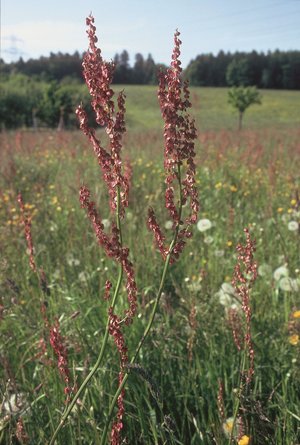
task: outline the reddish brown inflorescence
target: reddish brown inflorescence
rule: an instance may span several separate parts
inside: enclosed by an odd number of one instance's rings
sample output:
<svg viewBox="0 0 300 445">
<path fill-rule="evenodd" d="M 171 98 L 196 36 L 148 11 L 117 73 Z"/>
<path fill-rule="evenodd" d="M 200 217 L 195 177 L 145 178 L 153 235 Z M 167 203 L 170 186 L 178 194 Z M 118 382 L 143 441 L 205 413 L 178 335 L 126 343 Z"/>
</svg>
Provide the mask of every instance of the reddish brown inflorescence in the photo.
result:
<svg viewBox="0 0 300 445">
<path fill-rule="evenodd" d="M 109 334 L 113 337 L 120 356 L 119 385 L 122 381 L 124 376 L 124 368 L 128 360 L 124 337 L 122 330 L 123 324 L 130 325 L 137 309 L 137 288 L 133 266 L 129 258 L 129 249 L 123 246 L 120 228 L 120 218 L 125 217 L 125 209 L 128 205 L 129 186 L 131 178 L 131 167 L 128 161 L 124 166 L 121 157 L 122 137 L 126 130 L 125 125 L 125 94 L 120 92 L 117 99 L 117 107 L 112 99 L 114 94 L 111 84 L 115 67 L 113 63 L 105 62 L 102 58 L 100 49 L 96 47 L 97 40 L 93 17 L 89 16 L 86 21 L 88 28 L 89 47 L 84 57 L 83 66 L 83 72 L 85 80 L 92 98 L 91 104 L 95 114 L 97 123 L 105 129 L 108 139 L 108 147 L 104 147 L 95 134 L 95 130 L 89 127 L 86 113 L 80 105 L 76 111 L 82 131 L 86 134 L 92 145 L 102 172 L 104 181 L 108 189 L 111 210 L 116 216 L 116 223 L 112 223 L 111 233 L 105 232 L 102 220 L 91 197 L 90 191 L 85 185 L 80 188 L 80 202 L 93 226 L 98 243 L 105 251 L 107 256 L 111 258 L 121 266 L 123 274 L 126 280 L 126 287 L 128 302 L 128 307 L 125 311 L 125 317 L 119 318 L 114 312 L 113 306 L 108 309 Z M 124 405 L 123 400 L 126 391 L 122 390 L 118 398 L 118 409 L 117 418 L 112 427 L 111 442 L 114 445 L 120 444 L 123 425 Z M 108 279 L 105 284 L 104 299 L 109 301 L 112 285 Z"/>
<path fill-rule="evenodd" d="M 91 104 L 95 112 L 97 124 L 105 127 L 109 142 L 109 148 L 105 149 L 95 135 L 95 131 L 89 127 L 86 112 L 79 106 L 76 112 L 80 123 L 80 127 L 90 140 L 102 171 L 104 180 L 107 186 L 110 198 L 110 206 L 113 212 L 118 211 L 119 216 L 124 217 L 125 209 L 128 205 L 128 200 L 130 173 L 127 166 L 123 167 L 120 154 L 122 146 L 122 135 L 126 131 L 124 118 L 125 112 L 125 96 L 122 91 L 117 97 L 118 109 L 116 113 L 112 98 L 114 93 L 110 86 L 114 71 L 114 64 L 103 60 L 100 49 L 96 47 L 97 39 L 95 33 L 94 18 L 90 15 L 87 20 L 89 43 L 89 48 L 84 57 L 83 66 L 83 73 L 92 98 Z M 127 280 L 126 285 L 129 307 L 126 311 L 125 323 L 130 324 L 136 311 L 136 298 L 137 290 L 132 263 L 129 259 L 129 250 L 121 246 L 119 230 L 114 223 L 112 227 L 111 235 L 106 234 L 101 219 L 96 210 L 95 203 L 90 200 L 90 190 L 84 186 L 80 189 L 80 199 L 82 207 L 86 210 L 89 218 L 93 225 L 98 242 L 104 249 L 107 255 L 122 265 Z M 119 207 L 117 210 L 117 196 L 119 192 Z M 104 296 L 108 296 L 107 289 Z"/>
<path fill-rule="evenodd" d="M 128 362 L 127 348 L 125 344 L 125 340 L 120 326 L 121 322 L 118 316 L 113 313 L 112 306 L 109 309 L 109 334 L 113 337 L 119 353 L 120 359 L 119 385 L 121 384 L 124 377 L 124 369 Z M 117 417 L 115 421 L 112 426 L 111 437 L 111 441 L 112 445 L 120 445 L 121 436 L 120 435 L 123 428 L 123 421 L 122 423 L 124 412 L 125 412 L 124 405 L 125 390 L 123 388 L 118 398 L 118 410 Z"/>
<path fill-rule="evenodd" d="M 165 195 L 165 205 L 173 222 L 173 229 L 178 231 L 177 241 L 171 252 L 171 263 L 177 260 L 185 245 L 186 239 L 192 235 L 187 226 L 196 222 L 199 208 L 198 194 L 195 182 L 195 153 L 194 144 L 197 134 L 193 119 L 187 114 L 187 109 L 191 107 L 189 99 L 190 95 L 187 82 L 181 80 L 182 72 L 181 63 L 179 59 L 181 42 L 179 38 L 180 33 L 176 31 L 174 38 L 174 47 L 171 66 L 165 73 L 161 72 L 159 76 L 159 90 L 158 95 L 161 111 L 164 121 L 165 156 L 164 161 L 166 190 Z M 164 245 L 165 237 L 157 222 L 153 209 L 148 210 L 148 227 L 154 233 L 156 244 L 160 251 L 163 258 L 169 253 Z M 183 221 L 181 214 L 182 206 L 189 202 L 190 213 Z M 176 190 L 179 195 L 176 203 L 175 180 L 181 190 Z M 183 166 L 186 174 L 181 178 Z"/>
<path fill-rule="evenodd" d="M 30 443 L 30 439 L 25 429 L 25 427 L 23 421 L 21 417 L 19 417 L 16 427 L 16 437 L 20 443 L 25 445 Z"/>
<path fill-rule="evenodd" d="M 87 212 L 89 218 L 92 223 L 98 242 L 104 249 L 107 255 L 112 258 L 117 262 L 121 264 L 127 280 L 126 283 L 127 296 L 129 304 L 129 307 L 126 311 L 126 316 L 125 320 L 126 324 L 130 324 L 136 312 L 136 302 L 137 288 L 135 279 L 133 266 L 129 259 L 129 249 L 121 246 L 119 235 L 119 232 L 115 224 L 112 225 L 112 232 L 110 236 L 104 232 L 104 227 L 101 218 L 96 210 L 95 203 L 90 200 L 90 190 L 84 186 L 80 190 L 80 199 L 81 205 Z"/>
<path fill-rule="evenodd" d="M 238 259 L 237 264 L 235 267 L 232 283 L 241 302 L 243 312 L 245 316 L 245 328 L 243 334 L 243 345 L 241 345 L 241 340 L 237 340 L 238 336 L 237 331 L 241 332 L 241 328 L 240 326 L 236 329 L 235 342 L 239 350 L 243 348 L 247 349 L 249 361 L 249 366 L 247 371 L 246 382 L 249 384 L 254 373 L 254 351 L 251 333 L 251 320 L 252 314 L 250 300 L 250 292 L 254 282 L 257 277 L 257 264 L 254 260 L 255 244 L 255 240 L 252 240 L 248 229 L 246 228 L 244 231 L 246 235 L 246 245 L 239 244 L 237 245 Z"/>
<path fill-rule="evenodd" d="M 77 109 L 76 113 L 79 119 L 80 127 L 88 137 L 92 144 L 100 166 L 102 170 L 104 180 L 107 185 L 110 197 L 110 205 L 113 211 L 116 211 L 117 201 L 117 187 L 120 191 L 120 215 L 124 217 L 124 210 L 128 205 L 128 194 L 129 190 L 128 175 L 122 173 L 122 163 L 120 155 L 122 144 L 122 136 L 126 130 L 124 118 L 125 114 L 125 94 L 120 92 L 117 99 L 118 107 L 117 113 L 115 110 L 115 106 L 112 98 L 114 93 L 110 86 L 112 81 L 115 65 L 110 62 L 105 62 L 102 58 L 100 49 L 96 47 L 97 39 L 95 32 L 94 19 L 91 15 L 87 20 L 89 43 L 89 48 L 84 57 L 83 66 L 83 72 L 85 80 L 92 98 L 91 104 L 95 113 L 97 123 L 105 128 L 109 141 L 109 150 L 105 149 L 95 135 L 95 131 L 89 127 L 86 113 L 80 105 Z"/>
<path fill-rule="evenodd" d="M 71 378 L 69 369 L 68 364 L 68 356 L 66 347 L 64 343 L 64 339 L 60 332 L 60 325 L 57 319 L 55 323 L 50 329 L 50 343 L 53 350 L 58 359 L 57 363 L 58 369 L 65 383 L 65 387 L 64 391 L 66 395 L 66 403 L 68 403 L 70 399 L 70 395 L 74 389 L 71 385 Z"/>
</svg>

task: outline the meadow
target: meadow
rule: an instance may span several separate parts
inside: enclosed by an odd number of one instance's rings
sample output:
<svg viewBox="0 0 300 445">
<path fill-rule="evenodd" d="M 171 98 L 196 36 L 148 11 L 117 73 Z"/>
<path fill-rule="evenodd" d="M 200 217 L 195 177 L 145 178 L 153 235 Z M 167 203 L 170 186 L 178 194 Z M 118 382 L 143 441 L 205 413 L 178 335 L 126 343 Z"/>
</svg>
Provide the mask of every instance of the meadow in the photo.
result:
<svg viewBox="0 0 300 445">
<path fill-rule="evenodd" d="M 300 441 L 300 411 L 299 406 L 300 364 L 300 229 L 299 163 L 300 147 L 300 92 L 264 91 L 262 105 L 253 106 L 246 112 L 243 131 L 236 131 L 237 118 L 227 103 L 227 90 L 222 88 L 191 88 L 191 114 L 195 117 L 198 134 L 196 142 L 196 182 L 199 194 L 200 210 L 193 234 L 179 260 L 170 266 L 152 329 L 137 357 L 137 366 L 131 370 L 126 386 L 123 443 L 142 445 L 182 444 L 297 445 Z M 57 368 L 57 358 L 49 343 L 49 334 L 41 306 L 47 309 L 47 319 L 51 325 L 59 321 L 61 339 L 67 353 L 71 381 L 80 385 L 97 359 L 106 324 L 108 304 L 103 298 L 108 280 L 115 286 L 117 281 L 117 266 L 99 246 L 89 220 L 79 201 L 79 189 L 84 184 L 89 184 L 107 234 L 113 223 L 106 190 L 94 154 L 86 137 L 79 131 L 32 131 L 24 129 L 0 134 L 1 147 L 0 210 L 0 271 L 1 393 L 0 444 L 28 443 L 36 445 L 49 443 L 65 407 L 64 381 Z M 156 87 L 125 86 L 127 132 L 124 138 L 122 157 L 128 164 L 131 187 L 126 215 L 121 224 L 124 243 L 129 247 L 137 284 L 137 313 L 132 324 L 125 330 L 128 351 L 134 351 L 147 325 L 159 285 L 163 262 L 146 224 L 148 206 L 153 207 L 162 227 L 171 240 L 172 222 L 164 206 L 163 124 L 158 104 Z M 57 444 L 98 444 L 108 415 L 108 408 L 118 384 L 119 358 L 111 337 L 103 362 L 69 416 L 57 439 Z M 245 227 L 256 242 L 254 258 L 258 265 L 258 275 L 251 289 L 251 332 L 254 354 L 254 375 L 246 390 L 241 391 L 244 353 L 238 350 L 233 333 L 238 334 L 231 314 L 242 314 L 240 302 L 231 283 L 237 260 L 236 244 L 245 242 Z M 22 192 L 25 213 L 30 218 L 35 264 L 44 272 L 43 287 L 31 267 L 17 195 Z M 96 133 L 102 141 L 106 130 L 100 128 Z M 120 299 L 116 308 L 122 312 L 125 303 Z M 240 315 L 240 334 L 244 328 L 244 318 Z M 126 293 L 123 284 L 120 291 L 123 297 Z M 123 88 L 114 86 L 116 92 Z"/>
</svg>

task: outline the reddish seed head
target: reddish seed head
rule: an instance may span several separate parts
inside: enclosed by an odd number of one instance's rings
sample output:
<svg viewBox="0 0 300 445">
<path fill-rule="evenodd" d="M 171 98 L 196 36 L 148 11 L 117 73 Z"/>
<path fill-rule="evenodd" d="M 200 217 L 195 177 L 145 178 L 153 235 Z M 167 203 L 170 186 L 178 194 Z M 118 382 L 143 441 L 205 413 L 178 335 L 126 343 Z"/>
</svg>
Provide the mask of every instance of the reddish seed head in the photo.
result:
<svg viewBox="0 0 300 445">
<path fill-rule="evenodd" d="M 245 227 L 244 232 L 246 236 L 246 245 L 238 244 L 236 249 L 238 253 L 238 261 L 235 267 L 232 283 L 241 302 L 243 311 L 245 316 L 245 327 L 243 333 L 243 346 L 239 341 L 240 348 L 237 349 L 247 348 L 249 361 L 249 367 L 247 372 L 246 381 L 249 384 L 254 373 L 254 352 L 251 334 L 251 321 L 252 313 L 250 301 L 250 295 L 253 284 L 257 277 L 257 264 L 254 260 L 255 244 L 255 240 L 252 241 L 249 230 Z M 241 327 L 234 330 L 241 332 Z M 237 345 L 236 339 L 234 334 L 235 341 Z M 236 324 L 232 322 L 233 326 Z"/>
<path fill-rule="evenodd" d="M 171 66 L 165 73 L 160 72 L 159 77 L 159 88 L 158 95 L 162 116 L 165 122 L 164 127 L 165 153 L 164 166 L 166 175 L 165 180 L 167 186 L 165 194 L 165 205 L 174 224 L 174 230 L 179 226 L 195 224 L 197 220 L 197 216 L 199 208 L 198 193 L 196 188 L 195 173 L 196 168 L 194 160 L 195 156 L 194 144 L 197 134 L 193 119 L 188 115 L 187 110 L 191 105 L 189 99 L 189 91 L 187 82 L 182 82 L 181 76 L 182 72 L 181 63 L 179 59 L 181 42 L 179 38 L 180 33 L 177 30 L 174 36 L 174 47 Z M 166 251 L 164 247 L 164 237 L 160 228 L 155 218 L 153 210 L 148 211 L 148 226 L 153 232 L 155 237 L 155 241 L 164 259 L 166 255 Z M 190 208 L 189 214 L 184 221 L 180 221 L 179 210 L 175 190 L 175 184 L 179 182 L 179 168 L 181 171 L 181 205 L 188 203 Z M 171 262 L 177 261 L 186 243 L 181 239 L 173 247 Z M 184 231 L 187 228 L 181 227 Z M 187 229 L 185 233 L 189 232 Z"/>
<path fill-rule="evenodd" d="M 109 334 L 113 336 L 116 345 L 119 353 L 120 361 L 119 384 L 120 385 L 122 381 L 124 376 L 123 369 L 127 365 L 128 361 L 127 348 L 125 344 L 125 340 L 121 328 L 121 321 L 118 316 L 113 313 L 112 307 L 110 307 L 108 312 L 109 314 Z M 118 407 L 117 420 L 113 423 L 112 427 L 111 436 L 111 443 L 115 445 L 120 445 L 121 441 L 121 432 L 123 428 L 123 424 L 122 421 L 125 410 L 124 406 L 124 402 L 125 390 L 123 389 L 120 394 L 118 398 Z"/>
<path fill-rule="evenodd" d="M 19 417 L 16 427 L 16 436 L 18 440 L 21 444 L 28 444 L 30 443 L 30 439 L 25 429 L 25 427 L 23 421 L 21 417 Z"/>
<path fill-rule="evenodd" d="M 57 319 L 55 323 L 50 329 L 50 343 L 52 348 L 54 352 L 57 357 L 57 366 L 60 373 L 65 383 L 64 393 L 67 395 L 66 402 L 68 402 L 70 397 L 69 397 L 74 388 L 70 387 L 70 379 L 71 381 L 70 373 L 68 365 L 68 359 L 67 350 L 64 343 L 64 339 L 60 332 L 60 325 Z"/>
</svg>

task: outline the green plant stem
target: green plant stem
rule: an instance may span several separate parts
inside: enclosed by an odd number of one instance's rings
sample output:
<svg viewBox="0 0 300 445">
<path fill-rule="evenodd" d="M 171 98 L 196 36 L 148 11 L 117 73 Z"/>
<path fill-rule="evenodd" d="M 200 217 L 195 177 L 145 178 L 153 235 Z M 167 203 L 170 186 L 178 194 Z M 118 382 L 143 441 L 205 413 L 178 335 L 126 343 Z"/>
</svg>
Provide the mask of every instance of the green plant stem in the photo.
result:
<svg viewBox="0 0 300 445">
<path fill-rule="evenodd" d="M 142 337 L 138 345 L 134 354 L 129 363 L 131 364 L 135 363 L 139 353 L 152 327 L 157 310 L 163 290 L 168 269 L 172 253 L 173 248 L 176 243 L 178 235 L 179 229 L 179 225 L 177 225 L 174 234 L 173 238 L 170 244 L 168 253 L 165 262 L 158 291 L 149 321 Z M 128 379 L 130 371 L 129 367 L 125 372 L 125 374 L 114 396 L 109 409 L 108 415 L 102 435 L 100 445 L 105 445 L 106 440 L 109 426 L 113 416 L 113 412 L 119 396 L 121 393 Z M 178 174 L 179 192 L 179 220 L 181 220 L 182 210 L 182 195 L 181 176 L 180 165 L 178 165 L 178 169 L 177 176 Z"/>
<path fill-rule="evenodd" d="M 56 439 L 61 429 L 64 425 L 67 419 L 75 405 L 77 401 L 92 378 L 98 369 L 100 365 L 104 355 L 108 340 L 109 336 L 109 317 L 107 321 L 104 335 L 101 348 L 99 355 L 95 364 L 89 373 L 86 377 L 62 415 L 59 423 L 48 445 L 54 445 Z M 120 288 L 123 276 L 123 269 L 120 263 L 119 270 L 118 279 L 112 301 L 111 307 L 114 309 L 116 303 Z M 117 195 L 116 224 L 119 231 L 119 236 L 121 247 L 122 245 L 122 237 L 120 219 L 120 190 L 118 186 Z"/>
<path fill-rule="evenodd" d="M 242 358 L 242 362 L 240 370 L 240 375 L 239 379 L 238 390 L 237 401 L 234 408 L 233 419 L 232 428 L 229 439 L 228 445 L 231 445 L 234 437 L 234 432 L 238 413 L 240 405 L 240 401 L 242 392 L 242 380 L 245 369 L 246 363 L 246 344 L 245 344 Z"/>
</svg>

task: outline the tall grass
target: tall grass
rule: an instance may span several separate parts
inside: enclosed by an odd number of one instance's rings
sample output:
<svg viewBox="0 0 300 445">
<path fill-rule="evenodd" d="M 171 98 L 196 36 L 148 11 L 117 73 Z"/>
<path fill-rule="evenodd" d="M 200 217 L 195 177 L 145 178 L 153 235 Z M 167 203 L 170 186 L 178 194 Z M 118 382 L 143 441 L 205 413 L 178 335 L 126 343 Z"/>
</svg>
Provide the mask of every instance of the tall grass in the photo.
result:
<svg viewBox="0 0 300 445">
<path fill-rule="evenodd" d="M 146 226 L 148 205 L 153 207 L 161 228 L 172 242 L 174 222 L 161 204 L 165 186 L 165 173 L 161 153 L 162 141 L 156 130 L 147 134 L 128 133 L 124 145 L 132 168 L 131 185 L 122 241 L 130 250 L 138 290 L 136 319 L 125 332 L 129 361 L 139 351 L 134 361 L 122 370 L 127 379 L 122 434 L 130 444 L 227 444 L 250 439 L 253 444 L 296 444 L 299 436 L 299 274 L 299 129 L 270 129 L 240 132 L 200 132 L 197 141 L 197 182 L 201 200 L 201 212 L 198 227 L 179 258 L 165 275 L 163 288 L 159 289 L 163 260 Z M 107 258 L 99 246 L 91 225 L 78 201 L 78 189 L 86 182 L 93 188 L 95 205 L 109 234 L 114 219 L 109 206 L 110 197 L 99 175 L 88 141 L 77 133 L 35 133 L 19 132 L 1 134 L 1 253 L 1 390 L 2 394 L 0 443 L 48 443 L 62 417 L 66 420 L 57 437 L 57 443 L 100 444 L 110 420 L 109 410 L 119 385 L 119 359 L 113 339 L 109 337 L 102 363 L 94 369 L 106 329 L 108 306 L 103 300 L 109 280 L 118 287 L 118 263 Z M 251 291 L 251 332 L 255 358 L 251 385 L 241 393 L 240 387 L 242 360 L 234 342 L 229 314 L 237 297 L 230 287 L 236 260 L 235 245 L 243 241 L 242 229 L 247 226 L 256 241 L 255 259 L 258 263 L 258 277 Z M 67 354 L 72 389 L 70 399 L 92 371 L 93 375 L 89 385 L 83 387 L 77 402 L 66 418 L 66 382 L 57 369 L 57 354 L 50 344 L 49 330 L 40 310 L 44 304 L 51 329 L 59 325 L 59 339 Z M 17 205 L 17 193 L 22 190 L 25 214 L 30 218 L 35 261 L 38 269 L 42 268 L 48 281 L 41 290 L 41 278 L 29 266 L 26 241 L 23 234 L 22 218 Z M 145 343 L 140 350 L 138 345 L 146 330 L 155 306 L 155 319 Z M 117 308 L 120 315 L 128 308 L 120 297 Z M 95 134 L 102 141 L 106 133 L 102 128 Z M 126 296 L 125 284 L 120 284 L 120 296 Z"/>
</svg>

